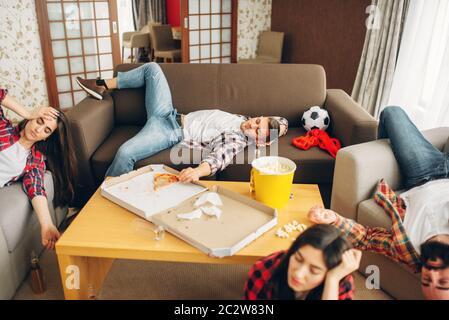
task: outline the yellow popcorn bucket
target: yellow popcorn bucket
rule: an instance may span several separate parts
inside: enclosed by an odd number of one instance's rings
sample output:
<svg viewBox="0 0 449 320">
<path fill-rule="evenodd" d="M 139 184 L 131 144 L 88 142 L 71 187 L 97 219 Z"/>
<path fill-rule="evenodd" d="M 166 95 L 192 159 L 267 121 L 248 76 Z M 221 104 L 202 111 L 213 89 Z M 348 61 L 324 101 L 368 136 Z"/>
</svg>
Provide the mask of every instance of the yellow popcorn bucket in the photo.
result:
<svg viewBox="0 0 449 320">
<path fill-rule="evenodd" d="M 251 193 L 253 193 L 256 200 L 274 208 L 282 208 L 289 202 L 294 174 L 296 167 L 295 163 L 289 159 L 281 157 L 271 156 L 266 157 L 261 157 L 253 161 L 252 164 L 250 186 Z"/>
</svg>

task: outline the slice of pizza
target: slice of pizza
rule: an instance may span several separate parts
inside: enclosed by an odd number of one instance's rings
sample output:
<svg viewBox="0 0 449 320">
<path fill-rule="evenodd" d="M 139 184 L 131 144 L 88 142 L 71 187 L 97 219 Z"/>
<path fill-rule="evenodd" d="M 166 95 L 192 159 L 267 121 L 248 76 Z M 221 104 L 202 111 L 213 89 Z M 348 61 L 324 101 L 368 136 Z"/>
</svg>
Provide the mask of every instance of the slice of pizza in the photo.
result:
<svg viewBox="0 0 449 320">
<path fill-rule="evenodd" d="M 154 187 L 154 191 L 157 191 L 174 183 L 179 182 L 179 179 L 177 175 L 169 173 L 155 173 L 153 183 Z"/>
</svg>

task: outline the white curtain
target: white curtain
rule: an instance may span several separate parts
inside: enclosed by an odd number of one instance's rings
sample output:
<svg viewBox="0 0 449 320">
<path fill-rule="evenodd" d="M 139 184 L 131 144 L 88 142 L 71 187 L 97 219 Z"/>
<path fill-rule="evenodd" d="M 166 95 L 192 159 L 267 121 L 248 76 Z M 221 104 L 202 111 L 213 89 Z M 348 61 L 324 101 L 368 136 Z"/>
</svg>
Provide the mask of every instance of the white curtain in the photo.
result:
<svg viewBox="0 0 449 320">
<path fill-rule="evenodd" d="M 398 105 L 405 109 L 412 120 L 421 130 L 443 126 L 449 126 L 449 0 L 412 0 L 408 11 L 392 86 L 389 99 L 387 105 Z"/>
</svg>

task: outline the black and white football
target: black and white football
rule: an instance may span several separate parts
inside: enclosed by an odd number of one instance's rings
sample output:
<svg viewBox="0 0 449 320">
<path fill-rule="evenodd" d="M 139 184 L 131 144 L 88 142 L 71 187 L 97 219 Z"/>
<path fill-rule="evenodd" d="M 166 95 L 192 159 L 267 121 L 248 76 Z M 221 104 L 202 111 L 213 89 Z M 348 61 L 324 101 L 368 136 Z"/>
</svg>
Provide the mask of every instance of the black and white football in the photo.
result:
<svg viewBox="0 0 449 320">
<path fill-rule="evenodd" d="M 330 123 L 330 118 L 328 112 L 324 109 L 318 106 L 314 106 L 309 109 L 303 113 L 301 120 L 302 126 L 308 131 L 316 129 L 326 130 Z"/>
</svg>

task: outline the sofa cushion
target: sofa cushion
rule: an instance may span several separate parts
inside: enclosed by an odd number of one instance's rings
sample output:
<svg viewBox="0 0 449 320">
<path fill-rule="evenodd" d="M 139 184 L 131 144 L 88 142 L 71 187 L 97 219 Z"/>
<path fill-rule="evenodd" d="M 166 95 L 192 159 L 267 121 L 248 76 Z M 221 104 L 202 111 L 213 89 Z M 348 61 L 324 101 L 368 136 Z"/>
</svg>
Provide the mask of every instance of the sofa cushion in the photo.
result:
<svg viewBox="0 0 449 320">
<path fill-rule="evenodd" d="M 13 252 L 27 233 L 34 225 L 38 223 L 37 217 L 33 210 L 30 202 L 22 187 L 22 182 L 17 182 L 0 189 L 0 203 L 2 204 L 2 208 L 0 211 L 0 226 L 5 237 L 5 238 L 9 252 Z M 48 203 L 50 208 L 50 214 L 53 221 L 56 224 L 55 214 L 52 203 L 54 194 L 53 187 L 53 181 L 51 173 L 47 171 L 44 177 L 44 186 L 46 190 Z"/>
<path fill-rule="evenodd" d="M 112 162 L 120 146 L 139 132 L 141 128 L 140 126 L 117 126 L 112 131 L 110 135 L 100 147 L 95 152 L 92 157 L 92 167 L 97 183 L 101 183 L 104 179 L 105 173 Z M 201 156 L 197 154 L 194 150 L 186 149 L 189 159 L 187 164 L 177 162 L 173 164 L 170 159 L 170 149 L 160 152 L 148 158 L 138 161 L 135 165 L 135 169 L 151 164 L 165 164 L 177 170 L 181 170 L 190 166 L 189 163 L 199 164 Z M 214 180 L 216 176 L 212 176 L 207 178 Z"/>
<path fill-rule="evenodd" d="M 316 147 L 306 151 L 295 148 L 291 144 L 291 139 L 305 134 L 304 128 L 290 128 L 286 136 L 282 137 L 278 140 L 278 151 L 280 156 L 286 157 L 295 162 L 298 167 L 293 180 L 297 183 L 328 183 L 332 181 L 334 166 L 334 159 L 326 152 Z M 92 167 L 97 183 L 102 182 L 107 169 L 112 162 L 119 147 L 126 141 L 139 132 L 140 126 L 118 126 L 113 129 L 110 135 L 105 141 L 97 150 L 92 157 Z M 243 164 L 239 164 L 236 160 L 223 171 L 217 174 L 218 180 L 249 181 L 251 162 L 255 158 L 254 149 L 246 148 L 237 158 L 244 158 Z M 162 151 L 157 154 L 137 162 L 135 166 L 137 168 L 150 164 L 165 164 L 175 169 L 180 170 L 190 166 L 189 162 L 196 166 L 201 160 L 201 155 L 194 150 L 186 150 L 189 159 L 188 163 L 179 163 L 173 164 L 170 158 L 171 149 Z M 270 155 L 271 148 L 267 147 L 265 155 Z M 217 177 L 209 177 L 214 180 Z"/>
<path fill-rule="evenodd" d="M 287 134 L 278 140 L 278 153 L 270 150 L 273 148 L 267 147 L 265 152 L 261 151 L 260 156 L 268 155 L 277 155 L 291 159 L 298 166 L 294 176 L 294 183 L 329 183 L 332 181 L 334 168 L 334 159 L 326 152 L 315 146 L 307 151 L 298 149 L 291 144 L 291 140 L 296 137 L 307 134 L 303 128 L 289 128 Z M 232 164 L 223 171 L 218 174 L 219 181 L 220 180 L 249 181 L 252 160 L 255 159 L 254 152 L 249 151 L 252 149 L 246 148 L 243 152 L 245 160 L 243 164 Z"/>
</svg>

